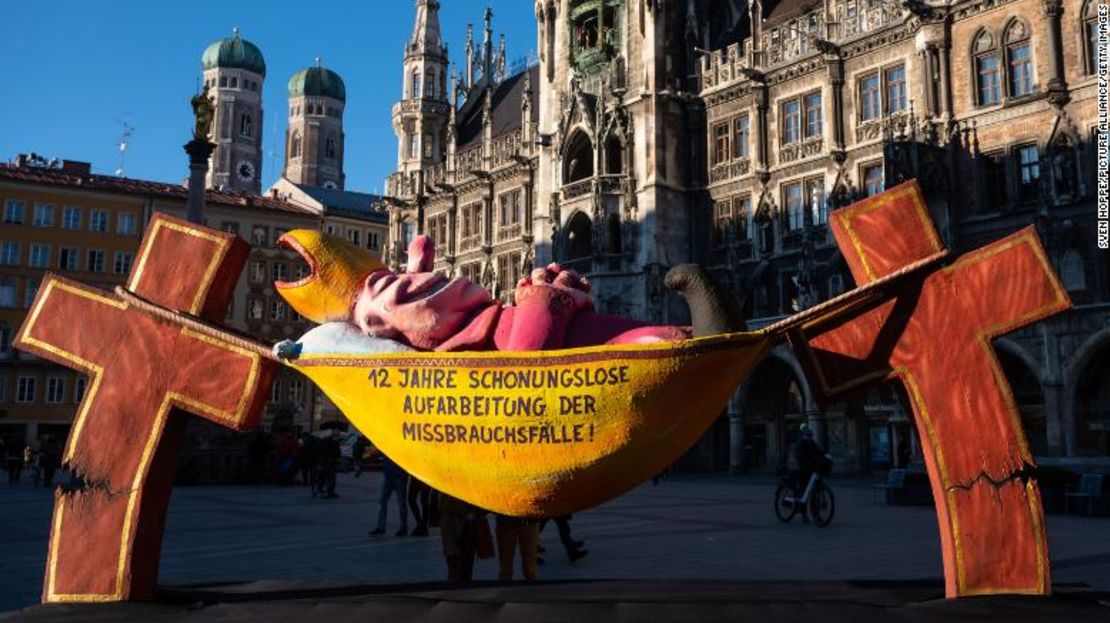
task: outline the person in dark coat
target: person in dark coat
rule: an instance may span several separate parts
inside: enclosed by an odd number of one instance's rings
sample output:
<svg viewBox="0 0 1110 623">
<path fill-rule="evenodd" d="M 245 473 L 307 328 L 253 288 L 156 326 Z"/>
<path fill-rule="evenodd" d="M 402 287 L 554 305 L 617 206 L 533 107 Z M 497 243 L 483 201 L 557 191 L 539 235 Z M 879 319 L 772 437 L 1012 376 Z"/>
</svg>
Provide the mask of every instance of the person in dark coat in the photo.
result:
<svg viewBox="0 0 1110 623">
<path fill-rule="evenodd" d="M 381 492 L 379 498 L 379 512 L 376 528 L 369 533 L 373 536 L 381 535 L 385 533 L 389 500 L 396 493 L 400 522 L 400 529 L 396 532 L 396 536 L 408 536 L 407 524 L 408 514 L 406 503 L 406 494 L 408 475 L 403 469 L 383 453 L 382 458 L 382 470 L 383 479 Z"/>
</svg>

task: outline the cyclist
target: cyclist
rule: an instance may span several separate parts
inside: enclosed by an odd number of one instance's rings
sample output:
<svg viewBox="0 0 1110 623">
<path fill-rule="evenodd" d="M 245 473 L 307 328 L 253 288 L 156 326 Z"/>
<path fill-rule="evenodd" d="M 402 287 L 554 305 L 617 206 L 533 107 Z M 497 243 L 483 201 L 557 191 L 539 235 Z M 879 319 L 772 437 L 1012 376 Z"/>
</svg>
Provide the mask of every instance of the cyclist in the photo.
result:
<svg viewBox="0 0 1110 623">
<path fill-rule="evenodd" d="M 824 449 L 814 440 L 814 432 L 807 424 L 803 424 L 800 429 L 801 437 L 794 450 L 795 460 L 799 469 L 798 493 L 804 496 L 814 473 L 821 472 L 826 461 L 830 460 Z M 807 505 L 802 505 L 802 521 L 808 523 L 808 516 Z"/>
</svg>

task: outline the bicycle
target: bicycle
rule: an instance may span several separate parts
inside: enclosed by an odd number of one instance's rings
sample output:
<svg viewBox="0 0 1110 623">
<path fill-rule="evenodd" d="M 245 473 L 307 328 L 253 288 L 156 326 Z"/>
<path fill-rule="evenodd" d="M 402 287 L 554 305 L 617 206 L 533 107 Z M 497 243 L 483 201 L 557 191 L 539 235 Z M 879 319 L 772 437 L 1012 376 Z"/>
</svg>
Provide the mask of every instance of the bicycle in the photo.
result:
<svg viewBox="0 0 1110 623">
<path fill-rule="evenodd" d="M 788 523 L 800 512 L 810 517 L 817 526 L 826 528 L 832 520 L 835 510 L 835 498 L 831 490 L 818 473 L 814 471 L 800 496 L 797 475 L 788 473 L 780 475 L 774 499 L 775 514 L 781 522 Z"/>
</svg>

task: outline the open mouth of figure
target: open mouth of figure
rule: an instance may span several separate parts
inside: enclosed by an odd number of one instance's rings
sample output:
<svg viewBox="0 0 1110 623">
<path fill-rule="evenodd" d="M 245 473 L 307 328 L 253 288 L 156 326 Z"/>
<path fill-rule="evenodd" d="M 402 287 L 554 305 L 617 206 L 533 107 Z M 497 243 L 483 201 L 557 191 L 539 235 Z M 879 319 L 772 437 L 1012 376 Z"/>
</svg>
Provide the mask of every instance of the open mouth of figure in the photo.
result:
<svg viewBox="0 0 1110 623">
<path fill-rule="evenodd" d="M 288 234 L 284 234 L 276 241 L 278 246 L 292 251 L 299 255 L 307 266 L 307 275 L 299 280 L 291 282 L 283 281 L 275 281 L 274 284 L 277 289 L 289 289 L 299 287 L 308 284 L 317 278 L 318 274 L 318 265 L 316 260 L 310 252 L 298 241 Z"/>
</svg>

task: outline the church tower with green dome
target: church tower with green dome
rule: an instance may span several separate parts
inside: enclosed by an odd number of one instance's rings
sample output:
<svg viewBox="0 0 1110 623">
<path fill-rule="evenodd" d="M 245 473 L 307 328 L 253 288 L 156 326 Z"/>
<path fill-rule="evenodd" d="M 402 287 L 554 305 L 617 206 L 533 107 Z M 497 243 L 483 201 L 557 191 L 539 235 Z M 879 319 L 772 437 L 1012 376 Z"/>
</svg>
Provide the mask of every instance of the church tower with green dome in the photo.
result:
<svg viewBox="0 0 1110 623">
<path fill-rule="evenodd" d="M 204 83 L 215 104 L 215 115 L 210 140 L 216 145 L 207 179 L 207 187 L 246 192 L 260 193 L 260 183 L 262 159 L 262 128 L 263 114 L 261 97 L 266 68 L 262 53 L 256 45 L 242 38 L 235 28 L 232 37 L 213 42 L 205 51 L 202 57 Z"/>
<path fill-rule="evenodd" d="M 295 73 L 288 82 L 289 105 L 289 120 L 286 138 L 286 153 L 284 177 L 294 184 L 343 190 L 345 182 L 343 169 L 344 147 L 343 118 L 346 96 L 344 82 L 337 73 L 322 66 L 317 58 L 315 65 Z"/>
</svg>

